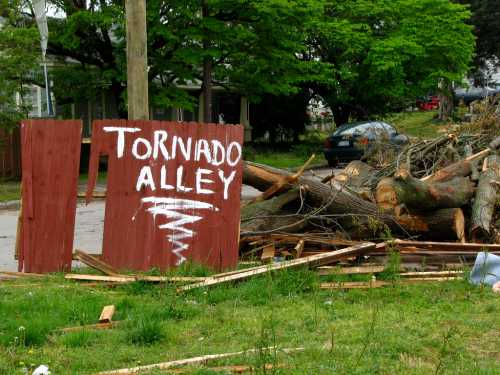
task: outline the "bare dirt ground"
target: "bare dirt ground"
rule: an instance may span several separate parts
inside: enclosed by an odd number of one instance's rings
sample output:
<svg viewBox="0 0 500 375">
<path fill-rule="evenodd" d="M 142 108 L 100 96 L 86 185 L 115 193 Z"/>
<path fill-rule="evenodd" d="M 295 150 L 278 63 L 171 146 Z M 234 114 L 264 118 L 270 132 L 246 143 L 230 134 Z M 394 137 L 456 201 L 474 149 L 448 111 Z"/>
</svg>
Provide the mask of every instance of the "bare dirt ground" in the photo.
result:
<svg viewBox="0 0 500 375">
<path fill-rule="evenodd" d="M 102 241 L 105 203 L 104 200 L 97 200 L 87 205 L 83 202 L 78 202 L 76 218 L 74 248 L 83 250 L 90 253 L 100 253 Z M 17 221 L 19 213 L 19 209 L 5 209 L 0 211 L 0 271 L 17 271 L 17 262 L 14 258 L 15 241 L 16 235 Z M 332 169 L 325 168 L 306 171 L 304 175 L 320 178 L 326 177 L 332 173 Z M 242 199 L 249 199 L 259 194 L 259 191 L 249 186 L 244 185 L 242 189 Z M 336 173 L 340 170 L 333 170 Z"/>
</svg>

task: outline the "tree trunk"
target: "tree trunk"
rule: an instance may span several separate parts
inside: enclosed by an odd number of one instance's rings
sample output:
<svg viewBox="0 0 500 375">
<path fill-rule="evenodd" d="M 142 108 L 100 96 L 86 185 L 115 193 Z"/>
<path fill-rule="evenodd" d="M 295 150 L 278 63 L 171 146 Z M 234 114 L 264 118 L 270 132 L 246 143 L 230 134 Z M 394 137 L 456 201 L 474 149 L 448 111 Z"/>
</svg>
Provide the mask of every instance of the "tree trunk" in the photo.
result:
<svg viewBox="0 0 500 375">
<path fill-rule="evenodd" d="M 306 200 L 312 207 L 324 207 L 321 214 L 338 215 L 338 219 L 352 223 L 352 218 L 355 216 L 359 225 L 373 225 L 374 220 L 386 225 L 399 233 L 404 232 L 418 233 L 425 232 L 429 238 L 444 238 L 452 239 L 463 237 L 463 212 L 459 209 L 447 209 L 434 211 L 428 214 L 424 214 L 395 216 L 390 214 L 383 214 L 374 203 L 365 201 L 356 194 L 347 190 L 336 181 L 332 181 L 331 185 L 327 185 L 317 180 L 301 177 L 298 182 L 308 190 Z M 254 187 L 262 191 L 267 189 L 280 179 L 286 172 L 281 170 L 248 162 L 244 162 L 243 183 Z"/>
<path fill-rule="evenodd" d="M 486 167 L 483 171 L 480 176 L 479 182 L 472 209 L 472 233 L 474 237 L 476 237 L 481 234 L 490 234 L 490 228 L 493 215 L 497 201 L 497 194 L 500 182 L 500 157 L 497 155 L 492 155 L 486 159 Z"/>
<path fill-rule="evenodd" d="M 332 107 L 333 111 L 334 119 L 334 121 L 337 127 L 344 124 L 348 123 L 349 121 L 351 111 L 348 109 L 344 107 Z"/>
<path fill-rule="evenodd" d="M 208 51 L 210 47 L 210 41 L 207 35 L 207 31 L 205 29 L 203 39 L 203 50 L 205 54 L 203 61 L 203 80 L 202 84 L 203 100 L 203 122 L 208 123 L 214 122 L 212 120 L 212 71 L 213 69 L 212 58 L 208 55 Z M 202 15 L 204 19 L 209 17 L 209 9 L 208 5 L 207 0 L 202 0 Z"/>
<path fill-rule="evenodd" d="M 376 200 L 379 207 L 385 210 L 393 211 L 396 206 L 404 205 L 408 208 L 412 208 L 422 210 L 431 210 L 441 208 L 453 208 L 460 207 L 468 203 L 474 192 L 474 186 L 468 178 L 461 177 L 442 183 L 424 182 L 411 176 L 405 172 L 392 178 L 385 178 L 380 181 L 376 189 Z"/>
<path fill-rule="evenodd" d="M 335 178 L 339 183 L 342 183 L 350 187 L 359 187 L 363 186 L 365 182 L 369 179 L 374 172 L 374 168 L 367 164 L 358 160 L 356 160 L 349 163 Z"/>
<path fill-rule="evenodd" d="M 442 80 L 440 84 L 439 103 L 439 109 L 438 116 L 440 120 L 445 121 L 451 118 L 454 109 L 453 94 L 453 89 L 450 81 L 446 80 Z"/>
<path fill-rule="evenodd" d="M 283 212 L 285 206 L 299 199 L 300 199 L 299 188 L 295 188 L 274 198 L 267 200 L 250 204 L 241 208 L 241 227 L 240 231 L 243 235 L 250 235 L 256 232 L 275 230 L 282 228 L 283 231 L 292 232 L 301 230 L 307 223 L 301 221 L 301 216 L 289 215 L 285 216 Z"/>
<path fill-rule="evenodd" d="M 349 163 L 343 170 L 343 171 L 335 176 L 334 179 L 342 185 L 347 187 L 358 194 L 366 200 L 373 200 L 371 189 L 367 188 L 365 185 L 370 179 L 374 174 L 374 168 L 367 164 L 358 160 L 356 160 Z"/>
<path fill-rule="evenodd" d="M 463 242 L 465 238 L 465 219 L 462 209 L 458 208 L 450 208 L 446 209 L 443 209 L 415 214 L 415 213 L 398 216 L 396 218 L 397 222 L 406 230 L 411 233 L 417 233 L 421 234 L 423 239 L 445 240 L 448 239 L 457 239 Z"/>
</svg>

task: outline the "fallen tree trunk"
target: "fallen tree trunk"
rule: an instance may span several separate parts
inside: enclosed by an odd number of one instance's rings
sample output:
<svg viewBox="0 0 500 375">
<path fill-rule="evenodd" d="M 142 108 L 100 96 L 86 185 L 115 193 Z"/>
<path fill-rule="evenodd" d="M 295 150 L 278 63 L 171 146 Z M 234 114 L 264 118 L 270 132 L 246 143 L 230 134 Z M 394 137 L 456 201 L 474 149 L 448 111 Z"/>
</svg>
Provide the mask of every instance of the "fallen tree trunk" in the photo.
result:
<svg viewBox="0 0 500 375">
<path fill-rule="evenodd" d="M 426 238 L 463 239 L 464 223 L 463 214 L 460 209 L 447 209 L 439 210 L 429 213 L 395 216 L 391 214 L 383 214 L 375 204 L 364 200 L 354 193 L 346 189 L 336 181 L 328 185 L 314 179 L 300 177 L 299 184 L 307 188 L 307 200 L 309 204 L 321 210 L 320 215 L 333 215 L 340 219 L 351 222 L 354 216 L 358 225 L 372 225 L 374 219 L 399 233 L 405 232 L 416 233 L 426 232 Z M 260 190 L 265 190 L 278 181 L 285 172 L 281 170 L 248 162 L 244 162 L 243 183 L 254 187 Z M 443 234 L 450 236 L 444 238 Z"/>
<path fill-rule="evenodd" d="M 334 179 L 340 183 L 348 186 L 351 188 L 360 188 L 367 182 L 374 172 L 374 168 L 367 164 L 358 160 L 356 160 L 349 163 Z"/>
<path fill-rule="evenodd" d="M 302 220 L 301 222 L 301 217 L 293 214 L 287 215 L 283 215 L 283 211 L 285 206 L 300 199 L 300 188 L 295 188 L 274 198 L 268 200 L 257 202 L 244 206 L 241 210 L 241 225 L 240 232 L 244 235 L 256 232 L 277 230 L 280 229 L 289 232 L 300 231 L 307 224 Z"/>
<path fill-rule="evenodd" d="M 486 159 L 486 167 L 483 171 L 480 176 L 479 182 L 472 209 L 472 235 L 476 238 L 479 234 L 490 235 L 490 228 L 495 206 L 497 202 L 497 192 L 499 188 L 500 180 L 500 157 L 496 155 L 492 155 Z"/>
<path fill-rule="evenodd" d="M 465 219 L 462 209 L 458 208 L 449 208 L 415 214 L 415 213 L 398 216 L 395 218 L 400 225 L 411 233 L 421 233 L 423 238 L 430 239 L 444 239 L 455 238 L 462 241 L 465 241 Z"/>
<path fill-rule="evenodd" d="M 423 210 L 431 210 L 439 208 L 453 208 L 460 207 L 468 203 L 474 192 L 474 186 L 468 178 L 455 178 L 449 181 L 440 183 L 422 181 L 413 177 L 407 173 L 402 173 L 392 178 L 388 177 L 381 180 L 376 189 L 376 200 L 379 207 L 385 210 L 392 210 L 399 205 L 404 205 L 408 208 L 413 208 Z"/>
</svg>

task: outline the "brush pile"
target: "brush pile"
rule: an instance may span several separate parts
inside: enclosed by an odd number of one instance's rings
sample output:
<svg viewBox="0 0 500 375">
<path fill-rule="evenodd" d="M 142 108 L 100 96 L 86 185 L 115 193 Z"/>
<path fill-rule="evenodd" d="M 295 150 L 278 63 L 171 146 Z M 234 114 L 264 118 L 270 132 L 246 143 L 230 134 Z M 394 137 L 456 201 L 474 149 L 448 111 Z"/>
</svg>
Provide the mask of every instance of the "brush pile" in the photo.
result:
<svg viewBox="0 0 500 375">
<path fill-rule="evenodd" d="M 243 183 L 254 187 L 263 192 L 261 196 L 243 205 L 241 228 L 243 252 L 257 253 L 261 256 L 276 254 L 271 247 L 284 245 L 284 256 L 301 251 L 300 236 L 306 236 L 309 245 L 306 254 L 319 250 L 326 244 L 333 245 L 337 242 L 347 246 L 353 241 L 379 241 L 393 236 L 420 241 L 446 241 L 496 243 L 500 242 L 500 217 L 498 209 L 500 186 L 500 157 L 498 153 L 500 146 L 500 112 L 498 102 L 490 101 L 474 122 L 456 134 L 444 135 L 432 140 L 425 140 L 409 145 L 384 167 L 376 169 L 360 161 L 351 162 L 341 173 L 322 180 L 303 176 L 302 170 L 294 174 L 267 166 L 248 162 L 244 166 Z M 288 245 L 291 241 L 295 244 L 291 249 Z"/>
</svg>

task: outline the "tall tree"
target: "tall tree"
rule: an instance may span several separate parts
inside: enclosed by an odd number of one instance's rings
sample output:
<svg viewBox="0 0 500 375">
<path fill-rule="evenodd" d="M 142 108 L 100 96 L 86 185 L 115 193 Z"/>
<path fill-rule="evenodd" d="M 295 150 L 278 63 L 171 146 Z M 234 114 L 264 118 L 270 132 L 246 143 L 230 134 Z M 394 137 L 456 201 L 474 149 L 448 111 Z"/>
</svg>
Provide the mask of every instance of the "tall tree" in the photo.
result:
<svg viewBox="0 0 500 375">
<path fill-rule="evenodd" d="M 448 88 L 447 83 L 456 80 L 461 80 L 467 69 L 473 53 L 473 38 L 470 27 L 464 23 L 470 14 L 464 7 L 446 0 L 346 0 L 341 2 L 337 1 L 329 1 L 324 17 L 311 34 L 311 47 L 322 61 L 326 61 L 334 64 L 335 72 L 332 80 L 326 84 L 320 83 L 316 88 L 329 104 L 333 112 L 337 124 L 347 122 L 350 117 L 365 118 L 371 115 L 402 109 L 409 104 L 418 96 L 437 89 L 440 82 L 446 83 L 442 88 Z"/>
<path fill-rule="evenodd" d="M 25 19 L 22 13 L 11 9 L 19 9 L 17 1 L 0 0 L 0 128 L 13 128 L 21 119 L 26 117 L 31 108 L 31 103 L 26 96 L 28 92 L 30 85 L 35 83 L 43 86 L 43 79 L 41 73 L 40 60 L 41 54 L 37 27 L 24 27 Z"/>
<path fill-rule="evenodd" d="M 323 0 L 147 0 L 148 40 L 148 78 L 150 82 L 150 102 L 157 107 L 178 107 L 192 109 L 197 99 L 178 87 L 187 84 L 202 83 L 207 92 L 206 99 L 210 99 L 211 85 L 222 86 L 231 91 L 247 95 L 256 101 L 263 93 L 282 94 L 296 92 L 302 82 L 324 72 L 321 62 L 305 61 L 300 58 L 306 51 L 304 42 L 306 25 L 322 11 Z M 55 81 L 54 90 L 59 103 L 84 98 L 94 98 L 101 88 L 108 88 L 117 100 L 122 117 L 126 115 L 125 97 L 126 93 L 125 38 L 124 12 L 123 1 L 117 0 L 84 1 L 78 0 L 47 0 L 57 15 L 49 20 L 49 56 L 59 59 L 52 73 Z M 28 16 L 34 24 L 34 16 L 28 11 Z M 206 120 L 210 117 L 208 104 Z"/>
<path fill-rule="evenodd" d="M 471 6 L 472 17 L 469 22 L 474 28 L 474 33 L 476 37 L 476 52 L 474 60 L 474 77 L 477 84 L 483 85 L 487 83 L 488 64 L 500 66 L 500 5 L 498 0 L 455 0 L 455 2 Z"/>
</svg>

